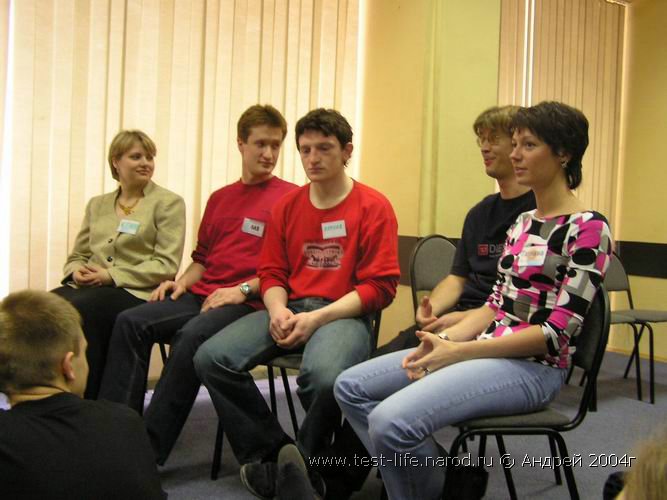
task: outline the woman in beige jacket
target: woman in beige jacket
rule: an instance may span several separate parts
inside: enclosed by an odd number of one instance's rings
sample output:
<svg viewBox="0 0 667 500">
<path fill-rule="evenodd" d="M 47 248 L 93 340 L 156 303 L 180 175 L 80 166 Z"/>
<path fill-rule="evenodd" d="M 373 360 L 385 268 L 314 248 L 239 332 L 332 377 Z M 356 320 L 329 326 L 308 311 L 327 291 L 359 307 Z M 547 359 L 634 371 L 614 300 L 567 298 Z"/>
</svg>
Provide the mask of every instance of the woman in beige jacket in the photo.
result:
<svg viewBox="0 0 667 500">
<path fill-rule="evenodd" d="M 90 369 L 85 397 L 91 399 L 96 398 L 106 359 L 108 343 L 116 316 L 123 310 L 142 304 L 149 296 L 152 290 L 164 280 L 173 279 L 178 269 L 183 251 L 185 227 L 185 204 L 180 196 L 157 185 L 150 180 L 154 171 L 155 143 L 144 133 L 138 130 L 120 131 L 110 145 L 108 159 L 112 175 L 119 183 L 118 189 L 111 193 L 93 197 L 87 205 L 82 227 L 76 239 L 73 250 L 64 267 L 63 286 L 52 291 L 70 301 L 79 311 L 83 319 L 83 329 L 88 342 L 87 356 Z"/>
</svg>

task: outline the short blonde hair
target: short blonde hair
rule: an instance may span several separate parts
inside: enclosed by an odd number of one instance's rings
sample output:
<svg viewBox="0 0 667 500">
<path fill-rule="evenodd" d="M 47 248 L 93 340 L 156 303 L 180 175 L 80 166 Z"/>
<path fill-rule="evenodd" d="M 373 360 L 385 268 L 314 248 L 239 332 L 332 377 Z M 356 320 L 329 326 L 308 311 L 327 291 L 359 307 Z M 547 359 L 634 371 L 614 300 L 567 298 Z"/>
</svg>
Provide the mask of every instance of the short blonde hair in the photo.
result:
<svg viewBox="0 0 667 500">
<path fill-rule="evenodd" d="M 118 159 L 136 144 L 140 144 L 144 149 L 148 155 L 154 158 L 157 154 L 156 146 L 153 140 L 146 134 L 142 131 L 138 130 L 122 130 L 116 134 L 110 145 L 108 155 L 108 161 L 112 176 L 115 180 L 119 180 L 118 174 L 113 164 Z"/>
<path fill-rule="evenodd" d="M 627 473 L 625 477 L 625 486 L 622 491 L 624 500 L 658 500 L 663 498 L 667 489 L 667 427 L 662 429 L 643 444 L 636 455 L 637 460 Z"/>
<path fill-rule="evenodd" d="M 512 120 L 520 107 L 513 105 L 500 106 L 502 107 L 495 106 L 487 109 L 478 116 L 473 125 L 473 129 L 476 135 L 481 138 L 484 133 L 493 132 L 499 132 L 511 137 L 512 134 L 511 125 Z"/>
<path fill-rule="evenodd" d="M 0 392 L 12 394 L 28 388 L 52 382 L 57 375 L 56 367 L 69 351 L 79 355 L 81 332 L 81 318 L 78 312 L 69 302 L 57 295 L 49 292 L 29 290 L 9 294 L 0 304 Z"/>
</svg>

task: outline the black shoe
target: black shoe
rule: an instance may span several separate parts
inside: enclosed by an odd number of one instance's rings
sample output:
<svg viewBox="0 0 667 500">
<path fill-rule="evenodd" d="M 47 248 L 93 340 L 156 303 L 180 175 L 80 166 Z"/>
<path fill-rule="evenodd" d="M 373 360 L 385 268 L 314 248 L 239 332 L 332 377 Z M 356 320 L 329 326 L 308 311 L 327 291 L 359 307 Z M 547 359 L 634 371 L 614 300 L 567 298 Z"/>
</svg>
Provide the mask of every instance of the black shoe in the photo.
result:
<svg viewBox="0 0 667 500">
<path fill-rule="evenodd" d="M 320 500 L 325 497 L 326 487 L 324 480 L 316 471 L 308 471 L 301 454 L 295 445 L 289 444 L 281 448 L 278 458 L 278 475 L 276 483 L 276 495 L 279 500 Z"/>
<path fill-rule="evenodd" d="M 308 473 L 308 477 L 312 487 L 317 499 L 324 499 L 326 495 L 326 483 L 324 479 L 317 471 L 309 470 Z"/>
<path fill-rule="evenodd" d="M 240 472 L 240 478 L 244 486 L 256 497 L 266 500 L 271 500 L 274 498 L 276 489 L 276 482 L 278 467 L 276 463 L 272 462 L 255 462 L 242 465 Z"/>
<path fill-rule="evenodd" d="M 311 484 L 309 480 L 306 467 L 302 457 L 295 445 L 286 445 L 281 450 L 278 457 L 278 475 L 276 483 L 276 495 L 279 500 L 314 500 L 315 498 Z"/>
</svg>

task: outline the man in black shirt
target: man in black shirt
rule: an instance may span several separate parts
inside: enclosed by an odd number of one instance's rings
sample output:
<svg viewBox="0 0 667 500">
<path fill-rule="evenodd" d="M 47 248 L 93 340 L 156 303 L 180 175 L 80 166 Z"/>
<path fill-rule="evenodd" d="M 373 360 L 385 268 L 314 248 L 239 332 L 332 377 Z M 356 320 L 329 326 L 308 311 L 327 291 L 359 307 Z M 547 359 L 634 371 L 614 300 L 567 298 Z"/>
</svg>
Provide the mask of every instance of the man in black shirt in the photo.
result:
<svg viewBox="0 0 667 500">
<path fill-rule="evenodd" d="M 484 163 L 486 174 L 498 182 L 499 192 L 486 197 L 473 207 L 466 216 L 461 238 L 458 244 L 451 273 L 436 286 L 429 296 L 423 298 L 415 315 L 416 324 L 401 332 L 392 341 L 375 351 L 373 357 L 417 346 L 420 342 L 415 334 L 417 330 L 438 332 L 458 322 L 471 310 L 482 306 L 490 294 L 497 275 L 497 261 L 502 252 L 507 231 L 520 213 L 534 209 L 536 205 L 532 191 L 517 183 L 509 156 L 512 151 L 510 121 L 518 109 L 515 105 L 489 108 L 477 117 L 473 125 Z M 334 468 L 330 463 L 343 463 L 332 461 L 318 468 L 312 460 L 310 465 L 325 478 L 327 486 L 327 498 L 346 498 L 363 484 L 369 467 L 354 464 L 371 462 L 366 450 L 346 422 L 325 458 L 346 456 L 348 466 Z"/>
<path fill-rule="evenodd" d="M 12 409 L 0 412 L 0 497 L 15 499 L 47 498 L 52 499 L 164 499 L 166 495 L 161 487 L 153 455 L 142 420 L 133 410 L 115 403 L 80 399 L 85 389 L 88 369 L 85 353 L 86 341 L 82 333 L 80 316 L 70 303 L 52 293 L 27 290 L 11 294 L 0 303 L 0 391 L 8 396 Z"/>
</svg>

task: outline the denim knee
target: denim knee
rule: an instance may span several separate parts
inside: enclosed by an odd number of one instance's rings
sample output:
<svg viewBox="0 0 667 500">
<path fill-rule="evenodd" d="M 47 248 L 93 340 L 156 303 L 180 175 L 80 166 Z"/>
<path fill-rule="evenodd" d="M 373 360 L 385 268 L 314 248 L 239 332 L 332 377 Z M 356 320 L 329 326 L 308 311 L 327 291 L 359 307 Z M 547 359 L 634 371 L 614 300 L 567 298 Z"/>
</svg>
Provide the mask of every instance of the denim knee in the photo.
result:
<svg viewBox="0 0 667 500">
<path fill-rule="evenodd" d="M 333 390 L 335 399 L 341 407 L 346 406 L 350 406 L 357 399 L 355 389 L 357 387 L 356 378 L 348 376 L 349 369 L 338 375 L 334 384 L 334 388 Z"/>
<path fill-rule="evenodd" d="M 337 377 L 340 373 L 340 369 L 336 369 L 335 367 L 321 366 L 310 369 L 302 365 L 298 380 L 299 385 L 303 388 L 316 393 L 326 392 L 331 394 Z"/>
<path fill-rule="evenodd" d="M 218 364 L 216 360 L 215 352 L 207 349 L 206 342 L 198 349 L 193 358 L 193 362 L 196 373 L 199 379 L 204 382 L 207 374 L 213 372 Z"/>
<path fill-rule="evenodd" d="M 370 439 L 376 451 L 387 449 L 397 451 L 414 448 L 421 440 L 417 436 L 417 430 L 405 424 L 393 411 L 380 403 L 379 405 L 372 410 L 368 416 L 368 431 Z"/>
</svg>

